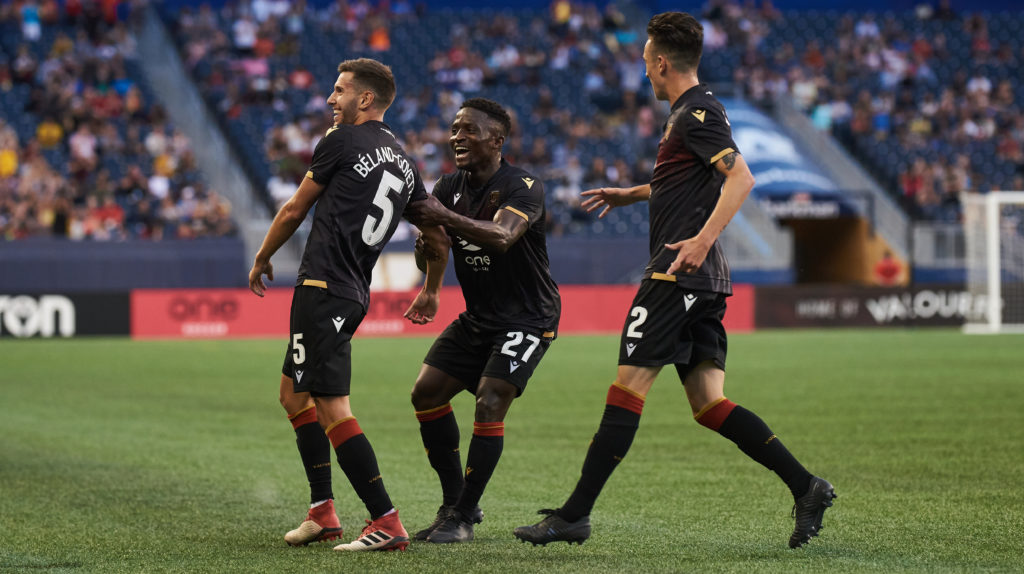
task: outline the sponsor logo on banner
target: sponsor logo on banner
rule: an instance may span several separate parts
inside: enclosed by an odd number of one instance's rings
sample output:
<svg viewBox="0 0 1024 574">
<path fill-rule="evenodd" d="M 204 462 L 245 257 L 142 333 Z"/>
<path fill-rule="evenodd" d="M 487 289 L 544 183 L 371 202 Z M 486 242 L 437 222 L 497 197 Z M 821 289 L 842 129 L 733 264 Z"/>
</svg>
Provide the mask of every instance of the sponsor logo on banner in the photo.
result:
<svg viewBox="0 0 1024 574">
<path fill-rule="evenodd" d="M 913 289 L 844 286 L 772 287 L 759 287 L 756 292 L 756 323 L 758 327 L 870 326 L 916 325 L 921 326 L 951 326 L 985 319 L 988 297 L 967 292 L 959 285 L 936 285 Z"/>
<path fill-rule="evenodd" d="M 76 309 L 74 303 L 65 295 L 0 295 L 0 336 L 11 336 L 17 338 L 24 338 L 38 336 L 46 338 L 57 336 L 70 337 L 76 335 Z"/>
</svg>

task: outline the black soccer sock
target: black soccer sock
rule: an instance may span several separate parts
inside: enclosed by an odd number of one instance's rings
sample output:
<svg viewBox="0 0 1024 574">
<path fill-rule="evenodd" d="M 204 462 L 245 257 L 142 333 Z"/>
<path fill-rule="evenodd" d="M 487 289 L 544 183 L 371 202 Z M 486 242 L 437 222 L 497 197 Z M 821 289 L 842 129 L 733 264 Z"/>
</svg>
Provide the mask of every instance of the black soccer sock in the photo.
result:
<svg viewBox="0 0 1024 574">
<path fill-rule="evenodd" d="M 384 486 L 372 446 L 359 427 L 355 417 L 349 417 L 335 422 L 328 428 L 326 433 L 336 452 L 339 464 L 374 520 L 394 508 Z"/>
<path fill-rule="evenodd" d="M 607 397 L 605 410 L 598 430 L 590 444 L 576 488 L 558 512 L 559 516 L 570 522 L 574 522 L 585 516 L 589 515 L 604 485 L 616 467 L 626 455 L 637 432 L 645 398 L 616 382 L 610 387 Z"/>
<path fill-rule="evenodd" d="M 504 422 L 475 422 L 473 434 L 469 447 L 465 475 L 465 484 L 456 504 L 456 509 L 465 517 L 470 517 L 477 506 L 500 458 L 503 448 Z"/>
<path fill-rule="evenodd" d="M 754 460 L 774 472 L 786 483 L 795 499 L 806 493 L 812 476 L 795 458 L 762 420 L 752 412 L 724 398 L 694 415 L 697 422 L 717 432 L 735 443 L 741 451 Z"/>
<path fill-rule="evenodd" d="M 441 484 L 444 505 L 455 505 L 463 488 L 464 480 L 459 448 L 460 436 L 458 425 L 450 403 L 447 403 L 437 408 L 416 412 L 416 416 L 420 423 L 421 438 L 431 466 L 436 472 Z"/>
<path fill-rule="evenodd" d="M 296 435 L 296 442 L 309 484 L 310 490 L 311 503 L 333 498 L 331 478 L 331 445 L 323 429 L 318 422 L 315 406 L 311 406 L 301 411 L 288 416 Z"/>
</svg>

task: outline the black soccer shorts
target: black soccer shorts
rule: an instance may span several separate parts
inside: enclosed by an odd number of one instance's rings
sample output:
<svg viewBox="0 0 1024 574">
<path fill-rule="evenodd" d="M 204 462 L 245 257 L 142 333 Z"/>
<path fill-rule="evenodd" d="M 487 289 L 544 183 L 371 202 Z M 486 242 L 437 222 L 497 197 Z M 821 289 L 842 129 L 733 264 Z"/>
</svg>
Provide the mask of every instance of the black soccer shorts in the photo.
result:
<svg viewBox="0 0 1024 574">
<path fill-rule="evenodd" d="M 514 327 L 501 329 L 487 328 L 463 314 L 446 328 L 435 341 L 424 359 L 424 363 L 438 369 L 462 382 L 470 392 L 475 393 L 481 377 L 501 379 L 514 385 L 517 389 L 517 396 L 522 394 L 529 380 L 554 338 L 554 333 L 535 329 Z"/>
<path fill-rule="evenodd" d="M 331 295 L 327 289 L 309 286 L 297 286 L 294 291 L 290 315 L 290 336 L 282 373 L 294 380 L 294 393 L 308 392 L 315 396 L 346 396 L 350 395 L 351 369 L 351 338 L 365 315 L 365 310 L 359 302 Z"/>
<path fill-rule="evenodd" d="M 726 310 L 725 295 L 718 293 L 688 291 L 673 282 L 644 279 L 634 299 L 620 338 L 619 365 L 658 366 L 674 364 L 682 381 L 694 367 L 704 361 L 711 360 L 724 371 L 727 352 L 727 337 L 722 321 Z"/>
</svg>

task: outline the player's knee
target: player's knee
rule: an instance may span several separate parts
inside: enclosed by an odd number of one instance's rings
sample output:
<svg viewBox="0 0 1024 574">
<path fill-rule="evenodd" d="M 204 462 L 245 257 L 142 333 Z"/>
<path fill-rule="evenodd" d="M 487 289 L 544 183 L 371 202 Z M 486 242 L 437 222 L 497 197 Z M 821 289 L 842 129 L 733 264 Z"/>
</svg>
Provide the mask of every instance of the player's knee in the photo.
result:
<svg viewBox="0 0 1024 574">
<path fill-rule="evenodd" d="M 491 391 L 482 391 L 477 393 L 476 404 L 476 421 L 493 422 L 502 421 L 511 401 L 511 397 L 507 397 L 499 393 Z"/>
</svg>

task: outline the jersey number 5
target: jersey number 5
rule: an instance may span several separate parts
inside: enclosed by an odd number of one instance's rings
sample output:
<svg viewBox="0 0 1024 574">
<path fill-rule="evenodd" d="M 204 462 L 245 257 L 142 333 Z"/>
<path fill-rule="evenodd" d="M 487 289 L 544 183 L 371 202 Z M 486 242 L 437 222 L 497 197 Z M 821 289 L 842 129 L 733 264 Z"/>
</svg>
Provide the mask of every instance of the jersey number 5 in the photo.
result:
<svg viewBox="0 0 1024 574">
<path fill-rule="evenodd" d="M 383 171 L 381 180 L 373 200 L 373 204 L 380 208 L 383 213 L 379 220 L 369 213 L 362 228 L 362 240 L 369 246 L 376 246 L 386 235 L 394 214 L 394 208 L 388 192 L 393 191 L 401 195 L 405 182 L 393 174 L 387 171 Z"/>
</svg>

